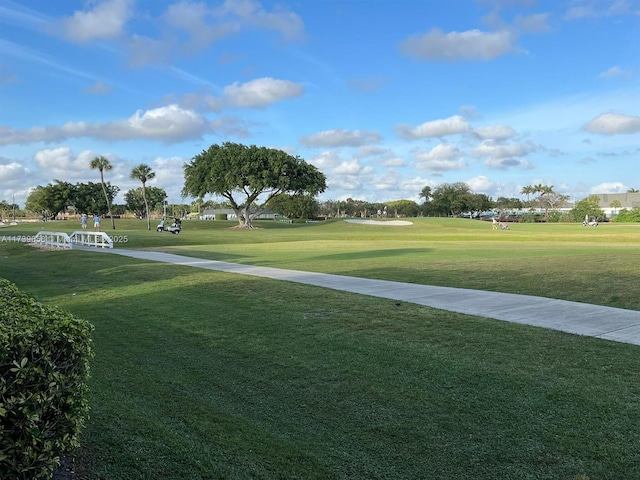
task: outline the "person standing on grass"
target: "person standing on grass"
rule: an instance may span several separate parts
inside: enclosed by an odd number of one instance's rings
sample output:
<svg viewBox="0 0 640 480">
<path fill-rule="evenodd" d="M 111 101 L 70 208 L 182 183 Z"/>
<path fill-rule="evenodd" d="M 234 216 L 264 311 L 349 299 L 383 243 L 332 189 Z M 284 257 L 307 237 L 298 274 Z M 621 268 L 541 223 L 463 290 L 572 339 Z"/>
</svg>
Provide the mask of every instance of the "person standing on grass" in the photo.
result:
<svg viewBox="0 0 640 480">
<path fill-rule="evenodd" d="M 100 226 L 101 220 L 99 215 L 97 214 L 95 214 L 93 218 L 94 224 L 94 231 L 100 232 Z"/>
<path fill-rule="evenodd" d="M 81 216 L 81 227 L 83 231 L 86 231 L 87 229 L 87 215 L 83 213 Z"/>
<path fill-rule="evenodd" d="M 492 220 L 492 229 L 496 230 L 498 226 L 498 225 L 497 221 L 495 217 L 493 217 Z"/>
</svg>

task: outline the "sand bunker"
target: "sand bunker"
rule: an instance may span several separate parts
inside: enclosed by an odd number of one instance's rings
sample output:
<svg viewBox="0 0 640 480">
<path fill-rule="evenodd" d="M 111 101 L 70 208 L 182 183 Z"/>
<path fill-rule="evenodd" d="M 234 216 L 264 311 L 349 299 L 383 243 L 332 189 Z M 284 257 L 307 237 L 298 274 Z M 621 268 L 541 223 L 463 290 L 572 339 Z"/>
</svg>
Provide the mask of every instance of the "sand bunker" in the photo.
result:
<svg viewBox="0 0 640 480">
<path fill-rule="evenodd" d="M 413 223 L 409 221 L 395 220 L 377 220 L 355 219 L 347 219 L 344 221 L 351 223 L 365 224 L 369 225 L 388 226 L 403 226 L 412 225 Z"/>
</svg>

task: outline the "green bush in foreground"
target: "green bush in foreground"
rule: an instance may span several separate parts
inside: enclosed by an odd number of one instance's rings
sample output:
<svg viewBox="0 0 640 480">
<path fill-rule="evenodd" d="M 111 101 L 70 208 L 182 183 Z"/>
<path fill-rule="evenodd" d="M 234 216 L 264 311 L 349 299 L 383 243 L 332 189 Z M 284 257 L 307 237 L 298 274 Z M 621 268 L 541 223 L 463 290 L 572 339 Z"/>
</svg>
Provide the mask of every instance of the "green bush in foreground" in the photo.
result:
<svg viewBox="0 0 640 480">
<path fill-rule="evenodd" d="M 44 306 L 5 279 L 0 279 L 0 424 L 2 432 L 0 443 L 0 479 L 34 479 L 49 478 L 60 462 L 61 456 L 70 452 L 77 447 L 80 432 L 88 415 L 87 386 L 89 359 L 92 354 L 90 333 L 92 325 L 56 308 Z"/>
</svg>

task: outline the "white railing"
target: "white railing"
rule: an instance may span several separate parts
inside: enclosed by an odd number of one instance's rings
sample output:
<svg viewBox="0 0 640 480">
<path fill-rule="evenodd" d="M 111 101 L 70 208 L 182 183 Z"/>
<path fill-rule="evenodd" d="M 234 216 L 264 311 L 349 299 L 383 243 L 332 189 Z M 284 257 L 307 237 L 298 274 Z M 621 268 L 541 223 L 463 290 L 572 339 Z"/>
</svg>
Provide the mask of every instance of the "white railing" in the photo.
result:
<svg viewBox="0 0 640 480">
<path fill-rule="evenodd" d="M 72 248 L 71 238 L 68 234 L 61 232 L 40 231 L 35 235 L 34 239 L 34 243 L 37 243 L 43 245 L 61 248 Z"/>
<path fill-rule="evenodd" d="M 113 241 L 105 232 L 74 231 L 71 235 L 61 232 L 39 231 L 34 238 L 34 242 L 42 245 L 70 249 L 75 245 L 105 248 L 113 248 Z"/>
<path fill-rule="evenodd" d="M 104 248 L 113 248 L 113 240 L 104 232 L 75 231 L 70 235 L 70 239 L 73 245 L 79 245 Z"/>
</svg>

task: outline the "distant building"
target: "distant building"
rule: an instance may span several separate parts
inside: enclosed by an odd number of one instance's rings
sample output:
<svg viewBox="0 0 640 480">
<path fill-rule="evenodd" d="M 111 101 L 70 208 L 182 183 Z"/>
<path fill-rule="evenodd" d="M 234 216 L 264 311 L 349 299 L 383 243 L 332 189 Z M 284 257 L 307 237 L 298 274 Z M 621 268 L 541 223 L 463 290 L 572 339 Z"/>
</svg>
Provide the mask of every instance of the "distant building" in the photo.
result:
<svg viewBox="0 0 640 480">
<path fill-rule="evenodd" d="M 593 194 L 600 199 L 600 208 L 604 211 L 606 216 L 610 218 L 616 215 L 621 210 L 626 208 L 626 209 L 630 210 L 636 207 L 640 207 L 640 192 L 636 192 L 632 193 L 623 193 L 601 194 Z M 620 207 L 613 207 L 610 205 L 616 201 L 620 203 Z"/>
</svg>

